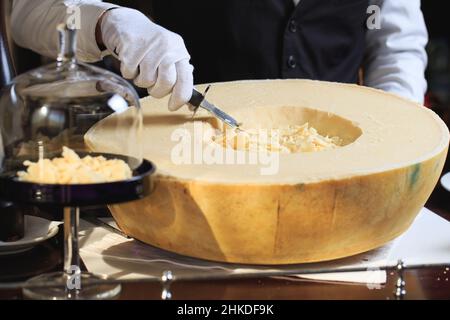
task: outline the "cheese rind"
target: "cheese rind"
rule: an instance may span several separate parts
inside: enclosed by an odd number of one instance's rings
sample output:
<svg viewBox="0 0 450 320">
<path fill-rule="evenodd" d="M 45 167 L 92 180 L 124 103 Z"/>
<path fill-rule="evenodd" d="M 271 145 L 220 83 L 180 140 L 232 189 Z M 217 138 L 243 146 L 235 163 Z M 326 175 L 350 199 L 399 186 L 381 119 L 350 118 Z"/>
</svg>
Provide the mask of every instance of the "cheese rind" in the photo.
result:
<svg viewBox="0 0 450 320">
<path fill-rule="evenodd" d="M 411 178 L 416 169 L 415 165 L 382 173 L 341 180 L 297 185 L 258 185 L 238 186 L 180 181 L 170 178 L 158 177 L 154 193 L 147 198 L 134 203 L 112 206 L 111 211 L 119 226 L 128 234 L 139 240 L 176 253 L 216 261 L 256 264 L 288 264 L 323 261 L 340 258 L 374 249 L 388 242 L 403 233 L 411 224 L 431 193 L 438 180 L 438 173 L 442 170 L 445 151 L 434 158 L 420 164 L 420 174 L 414 183 Z"/>
</svg>

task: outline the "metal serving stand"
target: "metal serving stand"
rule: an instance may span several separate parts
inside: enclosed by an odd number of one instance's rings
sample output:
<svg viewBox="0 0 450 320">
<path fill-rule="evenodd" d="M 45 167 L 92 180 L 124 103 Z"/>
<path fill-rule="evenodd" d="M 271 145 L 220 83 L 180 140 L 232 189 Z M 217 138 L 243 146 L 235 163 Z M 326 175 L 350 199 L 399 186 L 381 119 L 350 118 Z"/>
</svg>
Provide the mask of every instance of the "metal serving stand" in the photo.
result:
<svg viewBox="0 0 450 320">
<path fill-rule="evenodd" d="M 361 272 L 370 271 L 370 269 L 363 267 L 339 268 L 311 268 L 306 265 L 294 267 L 288 270 L 273 270 L 258 272 L 252 272 L 236 274 L 219 274 L 211 275 L 207 274 L 191 276 L 187 275 L 176 275 L 170 270 L 164 271 L 159 278 L 128 279 L 124 280 L 111 278 L 99 279 L 87 279 L 83 281 L 83 285 L 88 286 L 105 285 L 118 285 L 134 283 L 159 283 L 161 286 L 161 300 L 171 300 L 173 296 L 171 289 L 174 282 L 183 281 L 205 281 L 224 280 L 247 279 L 266 277 L 273 277 L 303 275 L 318 274 L 356 272 Z M 400 300 L 404 299 L 407 294 L 407 284 L 403 273 L 408 270 L 414 270 L 437 267 L 446 267 L 445 265 L 439 264 L 416 264 L 406 265 L 402 260 L 398 260 L 396 264 L 387 265 L 376 270 L 390 272 L 395 271 L 397 278 L 393 295 L 395 299 Z M 42 283 L 35 282 L 31 283 L 23 282 L 15 282 L 13 283 L 0 283 L 0 290 L 47 288 L 58 287 L 57 283 L 42 282 Z"/>
</svg>

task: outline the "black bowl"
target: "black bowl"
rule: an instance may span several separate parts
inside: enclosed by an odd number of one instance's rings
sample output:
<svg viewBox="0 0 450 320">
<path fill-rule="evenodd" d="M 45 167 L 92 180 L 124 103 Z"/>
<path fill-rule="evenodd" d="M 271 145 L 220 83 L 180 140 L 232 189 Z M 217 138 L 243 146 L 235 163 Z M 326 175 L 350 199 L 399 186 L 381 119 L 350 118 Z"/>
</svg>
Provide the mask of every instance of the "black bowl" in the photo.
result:
<svg viewBox="0 0 450 320">
<path fill-rule="evenodd" d="M 0 197 L 9 201 L 16 203 L 41 206 L 66 207 L 79 207 L 108 205 L 127 202 L 137 200 L 142 198 L 149 194 L 152 190 L 152 175 L 156 169 L 152 163 L 144 159 L 140 166 L 133 171 L 133 177 L 127 180 L 113 182 L 93 184 L 74 184 L 70 185 L 50 184 L 41 184 L 19 181 L 16 174 L 19 170 L 0 175 Z M 121 158 L 120 156 L 108 154 L 93 153 L 92 156 L 97 156 L 101 155 L 107 158 Z"/>
<path fill-rule="evenodd" d="M 20 207 L 16 207 L 13 203 L 9 202 L 0 201 L 0 241 L 5 242 L 12 242 L 17 241 L 23 238 L 25 229 L 24 220 L 24 214 Z"/>
</svg>

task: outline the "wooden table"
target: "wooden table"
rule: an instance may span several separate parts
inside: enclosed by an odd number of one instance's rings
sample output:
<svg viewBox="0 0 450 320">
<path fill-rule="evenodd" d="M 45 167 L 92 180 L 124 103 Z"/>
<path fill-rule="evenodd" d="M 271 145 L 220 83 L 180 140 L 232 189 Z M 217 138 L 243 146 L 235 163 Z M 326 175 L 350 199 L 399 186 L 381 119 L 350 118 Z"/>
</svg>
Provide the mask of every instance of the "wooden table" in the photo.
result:
<svg viewBox="0 0 450 320">
<path fill-rule="evenodd" d="M 323 283 L 308 281 L 290 281 L 267 278 L 236 280 L 184 282 L 179 282 L 172 285 L 173 299 L 260 299 L 265 300 L 288 299 L 353 299 L 394 299 L 394 291 L 397 278 L 396 273 L 388 273 L 388 282 L 380 288 L 369 288 L 365 285 L 358 285 L 331 283 Z M 29 275 L 30 270 L 45 272 L 52 269 L 61 271 L 62 251 L 62 231 L 57 237 L 21 257 L 5 258 L 0 257 L 0 275 L 10 271 L 19 270 L 25 275 Z M 407 271 L 405 272 L 406 288 L 407 292 L 406 299 L 450 299 L 450 271 L 443 267 Z M 153 283 L 124 284 L 121 299 L 161 299 L 161 286 Z M 426 207 L 450 221 L 450 193 L 438 185 L 427 203 Z M 0 290 L 0 299 L 22 299 L 21 290 Z M 444 172 L 450 172 L 450 161 L 447 161 Z"/>
</svg>

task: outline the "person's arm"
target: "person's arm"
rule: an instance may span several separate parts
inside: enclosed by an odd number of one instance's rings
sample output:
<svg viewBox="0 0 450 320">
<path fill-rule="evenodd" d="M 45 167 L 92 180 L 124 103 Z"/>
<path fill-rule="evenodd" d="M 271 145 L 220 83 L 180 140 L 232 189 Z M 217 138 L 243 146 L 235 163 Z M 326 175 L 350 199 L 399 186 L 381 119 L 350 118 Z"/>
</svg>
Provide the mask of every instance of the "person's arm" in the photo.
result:
<svg viewBox="0 0 450 320">
<path fill-rule="evenodd" d="M 395 93 L 412 100 L 422 103 L 427 86 L 424 72 L 427 64 L 427 55 L 425 49 L 428 39 L 428 35 L 420 5 L 420 0 L 372 0 L 371 3 L 377 5 L 381 8 L 381 30 L 368 30 L 366 38 L 366 58 L 364 68 L 364 85 Z"/>
<path fill-rule="evenodd" d="M 12 35 L 14 40 L 18 45 L 32 50 L 40 54 L 50 57 L 56 57 L 59 51 L 58 44 L 57 25 L 66 21 L 68 16 L 68 6 L 75 5 L 79 7 L 80 17 L 80 29 L 78 33 L 78 38 L 77 55 L 80 60 L 87 62 L 93 62 L 101 60 L 102 53 L 97 44 L 96 39 L 96 29 L 98 20 L 106 10 L 117 7 L 117 5 L 102 2 L 99 0 L 83 0 L 79 1 L 73 0 L 14 0 L 13 5 L 11 21 L 12 25 Z"/>
<path fill-rule="evenodd" d="M 149 94 L 156 98 L 161 98 L 171 93 L 169 109 L 173 111 L 179 109 L 191 99 L 193 88 L 193 66 L 189 63 L 190 57 L 183 40 L 180 36 L 154 23 L 139 11 L 93 0 L 14 0 L 13 5 L 12 23 L 13 37 L 17 44 L 47 56 L 56 57 L 58 52 L 58 38 L 56 28 L 58 24 L 66 22 L 68 17 L 67 8 L 71 5 L 79 6 L 80 20 L 80 29 L 78 33 L 77 57 L 83 61 L 90 62 L 101 60 L 104 48 L 107 54 L 114 54 L 121 62 L 121 70 L 123 77 L 134 81 L 137 86 L 148 89 Z"/>
</svg>

